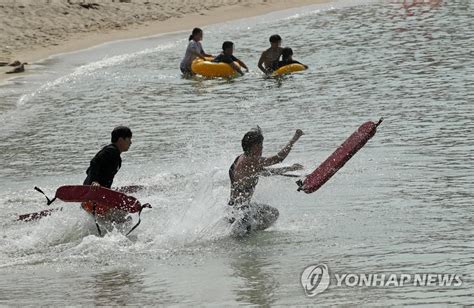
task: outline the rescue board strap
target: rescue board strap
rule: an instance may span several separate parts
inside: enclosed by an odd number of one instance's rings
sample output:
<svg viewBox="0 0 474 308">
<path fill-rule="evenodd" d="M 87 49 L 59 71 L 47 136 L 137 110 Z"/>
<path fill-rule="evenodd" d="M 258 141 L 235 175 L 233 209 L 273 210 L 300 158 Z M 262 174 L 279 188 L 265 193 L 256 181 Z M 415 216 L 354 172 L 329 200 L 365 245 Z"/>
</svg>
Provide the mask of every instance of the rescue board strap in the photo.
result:
<svg viewBox="0 0 474 308">
<path fill-rule="evenodd" d="M 141 213 L 144 207 L 145 208 L 152 208 L 150 204 L 148 203 L 147 203 L 143 205 L 138 213 L 139 221 L 137 223 L 126 235 L 127 236 L 139 226 L 141 222 Z"/>
<path fill-rule="evenodd" d="M 96 208 L 96 204 L 97 203 L 93 202 L 93 210 L 92 215 L 93 213 L 95 223 L 98 231 L 99 236 L 102 236 L 101 230 L 97 221 Z"/>
<path fill-rule="evenodd" d="M 52 204 L 56 199 L 56 197 L 52 198 L 54 199 L 49 199 L 46 195 L 41 189 L 36 186 L 35 185 L 34 189 L 44 195 L 47 200 L 47 204 L 48 206 Z"/>
</svg>

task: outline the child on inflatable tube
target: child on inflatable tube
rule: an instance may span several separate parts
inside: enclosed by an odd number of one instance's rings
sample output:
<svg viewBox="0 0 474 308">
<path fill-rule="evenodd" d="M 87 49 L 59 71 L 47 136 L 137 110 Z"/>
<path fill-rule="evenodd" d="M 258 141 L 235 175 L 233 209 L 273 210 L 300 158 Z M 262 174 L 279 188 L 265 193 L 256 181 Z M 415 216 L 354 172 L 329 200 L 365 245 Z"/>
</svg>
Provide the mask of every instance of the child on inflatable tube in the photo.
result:
<svg viewBox="0 0 474 308">
<path fill-rule="evenodd" d="M 238 63 L 241 67 L 245 68 L 246 72 L 250 71 L 249 70 L 245 63 L 234 56 L 233 55 L 234 47 L 234 43 L 230 41 L 225 41 L 222 46 L 222 50 L 223 50 L 217 57 L 212 60 L 212 62 L 219 63 L 221 62 L 229 64 L 231 67 L 241 75 L 245 75 L 244 74 L 238 65 L 235 64 L 234 61 Z"/>
<path fill-rule="evenodd" d="M 292 58 L 293 54 L 293 50 L 291 48 L 287 47 L 284 47 L 282 51 L 282 60 L 277 62 L 274 67 L 274 70 L 276 70 L 284 66 L 291 64 L 300 64 L 304 66 L 306 70 L 307 68 L 308 70 L 308 66 L 301 63 L 297 61 Z"/>
</svg>

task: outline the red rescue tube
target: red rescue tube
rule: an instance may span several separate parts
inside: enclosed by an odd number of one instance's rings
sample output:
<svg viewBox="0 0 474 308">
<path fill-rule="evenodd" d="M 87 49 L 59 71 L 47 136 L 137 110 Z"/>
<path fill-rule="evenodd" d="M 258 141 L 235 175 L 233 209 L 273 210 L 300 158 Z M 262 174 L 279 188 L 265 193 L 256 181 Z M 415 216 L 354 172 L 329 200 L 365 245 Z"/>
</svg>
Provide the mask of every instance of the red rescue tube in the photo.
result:
<svg viewBox="0 0 474 308">
<path fill-rule="evenodd" d="M 343 167 L 345 163 L 373 137 L 377 128 L 383 120 L 383 117 L 376 123 L 369 121 L 363 124 L 330 156 L 315 170 L 302 181 L 296 182 L 299 186 L 298 191 L 302 190 L 307 193 L 311 193 L 316 191 L 330 179 L 339 169 Z"/>
<path fill-rule="evenodd" d="M 123 210 L 129 213 L 134 213 L 139 212 L 142 208 L 142 206 L 136 198 L 117 191 L 102 187 L 95 187 L 80 185 L 69 185 L 65 186 L 62 186 L 57 189 L 55 197 L 65 202 L 77 202 L 96 203 L 96 212 L 103 214 L 112 209 L 118 209 Z"/>
</svg>

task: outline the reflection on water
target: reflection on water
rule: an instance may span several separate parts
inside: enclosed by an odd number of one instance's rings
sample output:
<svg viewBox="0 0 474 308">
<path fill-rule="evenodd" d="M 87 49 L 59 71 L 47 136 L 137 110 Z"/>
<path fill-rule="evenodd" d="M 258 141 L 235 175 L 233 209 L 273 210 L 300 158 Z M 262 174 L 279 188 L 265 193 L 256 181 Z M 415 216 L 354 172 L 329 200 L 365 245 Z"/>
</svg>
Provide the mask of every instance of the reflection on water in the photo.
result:
<svg viewBox="0 0 474 308">
<path fill-rule="evenodd" d="M 44 84 L 38 76 L 34 81 L 39 91 L 24 91 L 25 84 L 1 88 L 0 199 L 2 233 L 0 255 L 4 280 L 1 289 L 10 294 L 5 304 L 29 302 L 13 287 L 34 288 L 41 281 L 15 278 L 29 276 L 29 270 L 46 267 L 40 278 L 57 277 L 56 281 L 43 286 L 37 300 L 54 304 L 65 297 L 45 298 L 51 289 L 72 294 L 72 304 L 88 304 L 86 297 L 101 305 L 201 303 L 271 305 L 312 305 L 316 302 L 303 296 L 298 276 L 306 266 L 323 261 L 339 272 L 409 272 L 459 273 L 468 276 L 474 271 L 472 260 L 474 177 L 472 162 L 474 150 L 474 50 L 474 15 L 471 1 L 374 1 L 367 5 L 342 7 L 265 23 L 239 23 L 208 27 L 203 44 L 207 52 L 218 53 L 223 40 L 234 40 L 237 55 L 254 70 L 245 76 L 231 80 L 187 80 L 180 77 L 178 67 L 188 35 L 166 41 L 150 39 L 142 50 L 121 55 L 114 51 L 89 64 L 85 52 L 66 59 L 80 66 L 72 73 Z M 364 121 L 386 118 L 375 137 L 347 165 L 318 192 L 310 195 L 296 192 L 296 184 L 285 178 L 262 178 L 254 198 L 278 208 L 281 216 L 273 228 L 242 243 L 229 241 L 222 229 L 208 227 L 218 221 L 228 197 L 228 167 L 241 150 L 240 141 L 244 132 L 258 124 L 265 134 L 264 155 L 273 154 L 287 142 L 297 127 L 306 132 L 288 158 L 288 163 L 302 162 L 309 172 Z M 127 123 L 135 133 L 132 148 L 123 157 L 123 167 L 117 177 L 117 185 L 142 184 L 161 188 L 138 193 L 138 198 L 155 206 L 144 214 L 136 243 L 114 237 L 92 240 L 81 217 L 79 209 L 68 207 L 61 213 L 36 224 L 17 224 L 10 219 L 19 212 L 43 209 L 43 201 L 30 194 L 31 187 L 38 184 L 50 190 L 63 183 L 81 183 L 90 158 L 108 141 L 111 127 Z M 394 305 L 471 303 L 469 282 L 456 290 L 440 290 L 409 287 L 401 289 L 334 289 L 316 299 L 320 305 Z M 293 48 L 296 59 L 309 65 L 309 70 L 276 80 L 259 75 L 255 63 L 274 31 L 283 36 L 283 45 Z M 72 272 L 83 260 L 103 270 L 87 272 L 76 280 L 92 280 L 97 293 L 84 295 L 66 276 L 56 277 L 48 266 L 56 265 L 64 272 Z M 117 264 L 126 267 L 141 266 L 140 276 L 132 270 L 116 270 Z"/>
<path fill-rule="evenodd" d="M 140 293 L 143 286 L 143 279 L 138 275 L 134 274 L 127 270 L 123 271 L 115 271 L 100 273 L 94 276 L 95 282 L 93 288 L 95 294 L 94 299 L 94 305 L 100 306 L 107 305 L 127 306 L 136 304 L 135 299 L 136 294 Z"/>
<path fill-rule="evenodd" d="M 254 305 L 266 307 L 272 306 L 277 300 L 276 294 L 279 287 L 279 283 L 273 274 L 271 268 L 273 261 L 258 250 L 249 251 L 247 246 L 246 252 L 235 252 L 235 255 L 231 263 L 231 267 L 233 270 L 233 276 L 238 277 L 241 282 L 235 289 L 235 300 L 240 304 Z"/>
</svg>

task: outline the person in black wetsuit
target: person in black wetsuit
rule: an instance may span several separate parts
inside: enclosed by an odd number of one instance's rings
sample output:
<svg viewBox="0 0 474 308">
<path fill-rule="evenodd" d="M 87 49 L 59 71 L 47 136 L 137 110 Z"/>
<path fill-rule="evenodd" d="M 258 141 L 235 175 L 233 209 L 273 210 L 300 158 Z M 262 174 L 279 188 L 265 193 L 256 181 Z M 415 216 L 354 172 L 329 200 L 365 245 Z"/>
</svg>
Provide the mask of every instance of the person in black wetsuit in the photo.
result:
<svg viewBox="0 0 474 308">
<path fill-rule="evenodd" d="M 275 168 L 266 168 L 266 167 L 280 163 L 287 157 L 294 144 L 303 134 L 300 129 L 296 130 L 295 134 L 288 144 L 276 155 L 269 157 L 262 157 L 263 145 L 263 136 L 259 126 L 257 128 L 246 133 L 242 140 L 242 146 L 244 153 L 237 157 L 234 161 L 229 170 L 229 175 L 231 184 L 230 199 L 228 204 L 232 207 L 233 212 L 228 220 L 231 224 L 238 220 L 235 210 L 247 212 L 240 216 L 240 221 L 237 222 L 244 226 L 244 234 L 252 229 L 259 230 L 263 230 L 269 227 L 277 220 L 279 213 L 277 209 L 264 204 L 256 204 L 250 202 L 256 187 L 260 175 L 267 176 L 283 174 L 289 171 L 301 170 L 303 167 L 299 164 L 295 164 L 289 167 Z"/>
<path fill-rule="evenodd" d="M 111 188 L 115 176 L 121 166 L 122 161 L 120 156 L 122 152 L 127 152 L 132 143 L 131 139 L 132 135 L 130 128 L 123 126 L 118 126 L 111 132 L 111 144 L 104 147 L 94 156 L 90 162 L 90 165 L 86 172 L 87 176 L 82 185 L 90 185 L 93 189 L 100 186 L 108 188 Z M 102 222 L 109 222 L 122 224 L 128 220 L 126 218 L 128 213 L 122 210 L 115 209 L 104 212 L 98 212 L 94 203 L 90 202 L 83 202 L 81 206 L 87 212 L 98 218 L 100 218 Z"/>
<path fill-rule="evenodd" d="M 127 152 L 132 143 L 131 139 L 132 137 L 132 132 L 128 127 L 122 126 L 114 128 L 111 134 L 111 144 L 104 147 L 96 154 L 90 162 L 90 165 L 86 172 L 87 176 L 83 184 L 83 185 L 100 186 L 111 188 L 115 175 L 121 167 L 122 160 L 120 156 L 122 152 Z"/>
<path fill-rule="evenodd" d="M 234 63 L 235 62 L 239 63 L 240 66 L 246 69 L 247 73 L 248 72 L 248 68 L 245 63 L 234 56 L 233 57 L 234 46 L 233 42 L 229 41 L 225 41 L 222 46 L 223 52 L 220 54 L 211 61 L 217 63 L 223 62 L 233 66 L 231 67 L 241 75 L 245 75 L 242 71 L 239 66 Z"/>
<path fill-rule="evenodd" d="M 281 67 L 286 65 L 293 64 L 299 64 L 303 65 L 307 70 L 308 66 L 301 63 L 295 60 L 294 61 L 292 57 L 293 55 L 293 51 L 291 48 L 287 47 L 286 47 L 282 49 L 282 60 L 275 63 L 274 71 Z"/>
</svg>

